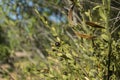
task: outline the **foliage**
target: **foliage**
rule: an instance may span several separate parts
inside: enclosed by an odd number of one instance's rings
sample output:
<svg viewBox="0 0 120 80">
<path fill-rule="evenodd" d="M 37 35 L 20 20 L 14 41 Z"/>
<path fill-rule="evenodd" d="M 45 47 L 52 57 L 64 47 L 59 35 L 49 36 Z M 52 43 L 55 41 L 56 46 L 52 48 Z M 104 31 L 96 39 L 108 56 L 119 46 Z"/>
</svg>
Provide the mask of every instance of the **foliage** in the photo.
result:
<svg viewBox="0 0 120 80">
<path fill-rule="evenodd" d="M 119 29 L 120 31 L 119 19 L 120 15 L 119 14 L 119 6 L 112 6 L 118 3 L 111 3 L 115 0 L 104 0 L 100 1 L 92 0 L 49 0 L 48 1 L 44 0 L 32 0 L 28 1 L 18 0 L 4 0 L 6 1 L 1 1 L 0 8 L 1 17 L 0 18 L 0 58 L 1 62 L 0 63 L 1 67 L 0 68 L 0 76 L 2 80 L 6 79 L 19 80 L 77 80 L 119 80 L 120 76 L 119 77 L 120 71 L 120 50 L 119 52 L 120 46 L 120 34 Z M 112 11 L 115 11 L 117 15 L 114 15 Z"/>
</svg>

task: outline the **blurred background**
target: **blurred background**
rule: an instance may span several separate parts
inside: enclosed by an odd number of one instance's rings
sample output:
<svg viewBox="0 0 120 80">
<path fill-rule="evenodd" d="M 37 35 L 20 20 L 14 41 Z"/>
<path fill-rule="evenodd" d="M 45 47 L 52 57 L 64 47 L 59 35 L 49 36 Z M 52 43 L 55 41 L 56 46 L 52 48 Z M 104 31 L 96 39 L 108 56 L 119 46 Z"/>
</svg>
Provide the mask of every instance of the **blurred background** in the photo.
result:
<svg viewBox="0 0 120 80">
<path fill-rule="evenodd" d="M 0 80 L 107 80 L 107 77 L 110 76 L 110 80 L 119 80 L 120 78 L 120 49 L 120 0 L 111 0 L 110 7 L 106 0 L 101 1 L 97 0 L 0 0 Z M 101 26 L 106 29 L 94 28 L 94 23 Z M 93 27 L 89 24 L 84 24 L 89 21 L 92 22 Z M 111 48 L 109 48 L 109 41 L 111 41 Z M 111 37 L 108 36 L 108 32 L 110 33 Z M 109 26 L 106 26 L 106 23 L 109 23 Z M 108 56 L 109 51 L 111 54 Z M 110 8 L 110 11 L 106 8 Z M 110 14 L 106 14 L 107 11 Z"/>
</svg>

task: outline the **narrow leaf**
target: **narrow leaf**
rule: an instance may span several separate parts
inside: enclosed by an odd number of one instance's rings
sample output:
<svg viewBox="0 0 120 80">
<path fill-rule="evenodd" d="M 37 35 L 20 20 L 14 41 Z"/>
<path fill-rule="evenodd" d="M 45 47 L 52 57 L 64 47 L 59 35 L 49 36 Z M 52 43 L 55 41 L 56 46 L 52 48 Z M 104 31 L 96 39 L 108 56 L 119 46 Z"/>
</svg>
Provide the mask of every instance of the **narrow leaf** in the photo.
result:
<svg viewBox="0 0 120 80">
<path fill-rule="evenodd" d="M 106 28 L 104 27 L 99 25 L 92 22 L 86 22 L 86 24 L 92 27 L 99 28 Z"/>
<path fill-rule="evenodd" d="M 73 24 L 73 11 L 74 5 L 72 5 L 72 6 L 68 12 L 68 20 L 70 24 Z"/>
<path fill-rule="evenodd" d="M 76 32 L 75 34 L 80 37 L 88 39 L 92 39 L 96 37 L 97 36 L 86 35 L 88 34 L 83 34 Z"/>
</svg>

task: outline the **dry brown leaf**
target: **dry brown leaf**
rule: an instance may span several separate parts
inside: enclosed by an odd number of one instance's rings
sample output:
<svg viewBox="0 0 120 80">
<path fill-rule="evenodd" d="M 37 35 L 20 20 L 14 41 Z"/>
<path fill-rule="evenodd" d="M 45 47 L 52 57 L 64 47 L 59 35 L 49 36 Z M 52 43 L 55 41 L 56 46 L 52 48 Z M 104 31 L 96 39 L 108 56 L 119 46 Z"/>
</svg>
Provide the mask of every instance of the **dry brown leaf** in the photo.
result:
<svg viewBox="0 0 120 80">
<path fill-rule="evenodd" d="M 68 22 L 73 25 L 73 11 L 74 5 L 72 5 L 72 6 L 68 12 Z"/>
<path fill-rule="evenodd" d="M 86 24 L 92 27 L 99 28 L 106 28 L 104 27 L 99 25 L 92 22 L 86 22 Z"/>
<path fill-rule="evenodd" d="M 97 36 L 92 36 L 87 34 L 83 34 L 76 32 L 75 34 L 80 37 L 82 38 L 91 39 L 95 38 Z"/>
</svg>

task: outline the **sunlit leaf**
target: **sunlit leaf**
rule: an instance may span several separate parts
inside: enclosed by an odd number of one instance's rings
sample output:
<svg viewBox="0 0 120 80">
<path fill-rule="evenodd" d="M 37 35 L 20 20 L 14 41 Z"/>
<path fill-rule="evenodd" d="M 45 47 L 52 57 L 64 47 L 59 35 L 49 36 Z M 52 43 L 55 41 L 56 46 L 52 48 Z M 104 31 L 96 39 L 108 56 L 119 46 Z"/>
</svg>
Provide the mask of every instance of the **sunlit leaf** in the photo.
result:
<svg viewBox="0 0 120 80">
<path fill-rule="evenodd" d="M 99 6 L 96 6 L 92 9 L 95 10 L 101 7 L 102 6 L 97 5 Z"/>
<path fill-rule="evenodd" d="M 99 13 L 103 20 L 106 21 L 106 16 L 103 8 L 101 6 L 99 9 Z"/>
<path fill-rule="evenodd" d="M 107 35 L 103 34 L 101 36 L 104 40 L 108 41 L 109 39 L 109 37 Z"/>
</svg>

